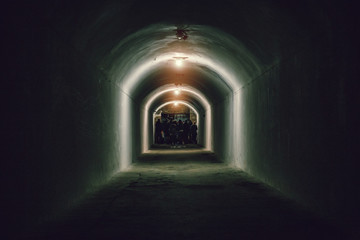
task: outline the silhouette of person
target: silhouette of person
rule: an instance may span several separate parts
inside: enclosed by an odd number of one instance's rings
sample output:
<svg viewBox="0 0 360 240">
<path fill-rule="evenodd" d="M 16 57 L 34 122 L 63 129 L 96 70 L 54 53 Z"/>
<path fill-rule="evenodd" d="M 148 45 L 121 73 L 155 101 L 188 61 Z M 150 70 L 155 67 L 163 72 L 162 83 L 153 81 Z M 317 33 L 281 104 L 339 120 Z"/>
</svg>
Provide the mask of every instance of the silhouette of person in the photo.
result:
<svg viewBox="0 0 360 240">
<path fill-rule="evenodd" d="M 169 121 L 166 119 L 165 118 L 162 124 L 162 128 L 164 135 L 164 137 L 163 142 L 167 144 L 171 143 L 170 142 L 169 128 L 170 126 Z"/>
<path fill-rule="evenodd" d="M 176 121 L 173 121 L 170 126 L 170 142 L 172 146 L 176 144 L 177 127 Z"/>
<path fill-rule="evenodd" d="M 184 131 L 183 134 L 183 140 L 184 144 L 188 144 L 189 142 L 189 136 L 190 126 L 188 122 L 190 120 L 186 120 L 183 126 Z"/>
<path fill-rule="evenodd" d="M 198 129 L 195 121 L 194 124 L 191 126 L 190 131 L 191 137 L 191 141 L 193 144 L 197 144 L 197 129 Z"/>
<path fill-rule="evenodd" d="M 161 124 L 162 125 L 160 121 L 160 119 L 158 119 L 155 125 L 155 142 L 156 144 L 160 144 L 161 142 L 161 134 L 162 128 Z"/>
<path fill-rule="evenodd" d="M 182 146 L 183 142 L 183 133 L 184 135 L 183 123 L 181 119 L 180 119 L 178 123 L 177 129 L 178 131 L 178 140 L 179 144 L 181 144 Z"/>
</svg>

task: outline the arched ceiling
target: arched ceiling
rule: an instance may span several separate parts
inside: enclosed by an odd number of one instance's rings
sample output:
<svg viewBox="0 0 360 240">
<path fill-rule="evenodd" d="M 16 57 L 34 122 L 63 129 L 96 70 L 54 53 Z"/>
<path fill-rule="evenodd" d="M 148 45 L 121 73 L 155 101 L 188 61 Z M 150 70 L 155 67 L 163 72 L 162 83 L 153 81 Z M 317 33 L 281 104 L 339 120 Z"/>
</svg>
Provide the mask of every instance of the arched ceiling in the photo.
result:
<svg viewBox="0 0 360 240">
<path fill-rule="evenodd" d="M 226 32 L 240 40 L 245 46 L 265 64 L 271 64 L 273 58 L 279 55 L 278 50 L 279 44 L 293 42 L 306 35 L 306 29 L 315 26 L 313 19 L 319 12 L 311 12 L 315 3 L 306 0 L 298 1 L 270 0 L 271 1 L 250 0 L 202 1 L 194 1 L 186 0 L 175 2 L 171 2 L 163 0 L 155 1 L 132 0 L 124 1 L 109 0 L 105 1 L 71 1 L 55 0 L 50 4 L 54 6 L 54 13 L 50 12 L 47 14 L 58 17 L 55 21 L 56 26 L 64 26 L 59 31 L 63 38 L 73 41 L 74 46 L 80 50 L 88 53 L 94 57 L 105 56 L 125 37 L 153 23 L 182 24 L 213 26 Z M 202 32 L 206 35 L 212 32 Z M 156 34 L 159 38 L 162 34 Z"/>
<path fill-rule="evenodd" d="M 165 85 L 169 85 L 172 87 L 176 86 L 180 87 L 188 85 L 199 90 L 200 92 L 205 93 L 209 98 L 211 95 L 211 101 L 216 102 L 220 100 L 225 96 L 231 91 L 230 87 L 215 73 L 204 67 L 194 65 L 191 63 L 187 64 L 190 66 L 183 66 L 179 68 L 175 66 L 173 61 L 168 61 L 170 62 L 163 64 L 166 66 L 160 67 L 148 73 L 135 90 L 133 96 L 134 99 L 142 99 L 146 97 L 152 90 Z"/>
<path fill-rule="evenodd" d="M 47 11 L 36 10 L 38 5 L 29 3 L 25 6 L 14 6 L 18 14 L 27 14 L 31 20 L 41 22 L 45 31 L 39 30 L 51 36 L 45 36 L 57 42 L 53 45 L 72 50 L 82 59 L 81 65 L 99 69 L 114 85 L 138 102 L 159 86 L 174 82 L 172 75 L 165 74 L 170 69 L 166 61 L 158 61 L 165 56 L 171 59 L 171 54 L 183 54 L 189 57 L 188 61 L 192 63 L 189 76 L 184 82 L 193 86 L 206 94 L 215 102 L 220 100 L 231 91 L 235 91 L 270 68 L 284 58 L 293 45 L 300 44 L 317 30 L 324 31 L 325 24 L 319 23 L 326 20 L 326 11 L 322 11 L 322 3 L 315 3 L 309 0 L 296 1 L 272 0 L 266 1 L 258 0 L 193 1 L 187 0 L 172 2 L 163 0 L 157 1 L 131 0 L 124 1 L 112 0 L 97 1 L 89 0 L 72 1 L 68 0 L 55 0 L 50 2 L 41 1 Z M 184 25 L 189 31 L 189 38 L 185 41 L 176 40 L 174 31 L 178 25 Z M 143 73 L 136 76 L 136 80 L 129 85 L 124 79 L 135 72 L 137 67 L 148 65 Z M 26 9 L 32 9 L 28 13 Z"/>
<path fill-rule="evenodd" d="M 168 92 L 164 94 L 157 98 L 156 99 L 151 106 L 149 110 L 150 112 L 154 112 L 156 108 L 157 108 L 162 104 L 166 102 L 175 101 L 180 101 L 187 102 L 193 106 L 198 112 L 200 114 L 205 113 L 206 109 L 199 100 L 194 97 L 194 95 L 188 92 L 183 91 L 177 96 L 175 96 L 173 92 Z"/>
<path fill-rule="evenodd" d="M 176 80 L 176 70 L 170 64 L 174 56 L 187 56 L 186 74 L 180 80 L 182 84 L 188 84 L 198 89 L 214 102 L 219 101 L 231 91 L 235 91 L 270 68 L 284 58 L 293 45 L 299 44 L 320 26 L 325 26 L 314 20 L 326 19 L 325 13 L 318 14 L 321 4 L 316 4 L 311 1 L 293 1 L 273 0 L 269 1 L 255 0 L 229 0 L 217 2 L 183 0 L 179 2 L 134 0 L 124 1 L 109 0 L 103 1 L 72 1 L 56 0 L 48 7 L 49 11 L 40 15 L 45 18 L 49 28 L 57 40 L 71 46 L 77 54 L 83 56 L 84 60 L 104 73 L 110 81 L 138 103 L 155 89 L 166 84 L 172 84 Z M 178 25 L 184 26 L 190 37 L 186 40 L 176 40 L 175 31 Z"/>
<path fill-rule="evenodd" d="M 185 100 L 176 100 L 174 101 L 165 101 L 165 102 L 161 104 L 156 107 L 154 113 L 158 112 L 160 110 L 165 107 L 172 107 L 168 105 L 180 106 L 183 105 L 188 108 L 192 110 L 197 116 L 198 117 L 199 117 L 198 114 L 199 114 L 198 110 L 192 103 Z"/>
<path fill-rule="evenodd" d="M 286 47 L 301 41 L 306 35 L 307 23 L 298 13 L 309 2 L 305 1 L 294 4 L 290 7 L 285 1 L 274 1 L 266 2 L 258 0 L 250 1 L 246 0 L 240 1 L 231 0 L 219 2 L 197 1 L 181 1 L 176 3 L 165 1 L 119 1 L 109 0 L 98 2 L 56 2 L 57 9 L 55 21 L 58 35 L 69 43 L 102 71 L 127 94 L 133 96 L 133 99 L 141 99 L 149 92 L 159 86 L 173 81 L 172 77 L 164 74 L 168 71 L 168 60 L 177 54 L 189 56 L 188 61 L 192 63 L 191 69 L 192 77 L 184 80 L 214 97 L 215 101 L 228 93 L 227 87 L 234 91 L 258 76 L 281 59 Z M 188 29 L 189 37 L 186 41 L 176 40 L 174 31 L 180 23 Z M 136 81 L 130 79 L 131 85 L 124 80 L 138 70 L 141 65 L 144 69 L 143 73 L 135 75 Z"/>
<path fill-rule="evenodd" d="M 119 43 L 104 60 L 104 64 L 108 63 L 109 69 L 108 75 L 123 91 L 132 96 L 138 88 L 141 93 L 148 87 L 141 87 L 143 80 L 151 74 L 159 75 L 159 78 L 152 82 L 154 89 L 161 84 L 161 80 L 168 79 L 169 82 L 163 82 L 162 84 L 174 82 L 177 74 L 183 74 L 182 81 L 189 84 L 194 84 L 204 88 L 206 85 L 201 86 L 201 81 L 195 81 L 198 79 L 204 79 L 212 80 L 212 84 L 205 84 L 211 88 L 211 86 L 218 90 L 226 91 L 226 86 L 234 91 L 238 89 L 254 76 L 258 75 L 261 71 L 257 59 L 252 56 L 242 44 L 235 39 L 219 30 L 204 26 L 192 26 L 191 32 L 193 32 L 186 41 L 176 39 L 174 31 L 177 27 L 169 25 L 155 24 L 147 27 L 129 36 Z M 184 58 L 184 66 L 181 71 L 171 64 L 174 58 Z M 207 32 L 213 34 L 207 38 L 203 34 Z"/>
<path fill-rule="evenodd" d="M 146 96 L 141 103 L 142 108 L 145 112 L 150 111 L 148 112 L 153 112 L 155 108 L 156 108 L 163 103 L 174 100 L 182 100 L 191 103 L 195 107 L 201 112 L 203 113 L 207 111 L 210 112 L 211 110 L 211 105 L 213 104 L 212 99 L 205 96 L 203 92 L 199 91 L 200 90 L 189 85 L 174 86 L 173 84 L 168 84 L 160 87 L 156 89 L 151 92 Z M 176 89 L 178 92 L 178 94 L 175 94 Z"/>
</svg>

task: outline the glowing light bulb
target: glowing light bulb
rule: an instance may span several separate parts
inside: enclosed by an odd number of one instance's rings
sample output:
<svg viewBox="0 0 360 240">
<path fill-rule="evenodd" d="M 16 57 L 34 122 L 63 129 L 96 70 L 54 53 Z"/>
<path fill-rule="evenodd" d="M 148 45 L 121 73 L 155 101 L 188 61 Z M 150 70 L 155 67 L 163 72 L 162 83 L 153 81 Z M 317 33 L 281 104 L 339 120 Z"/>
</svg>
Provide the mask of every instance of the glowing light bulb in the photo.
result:
<svg viewBox="0 0 360 240">
<path fill-rule="evenodd" d="M 182 60 L 178 59 L 175 61 L 175 65 L 178 67 L 181 67 L 183 63 Z"/>
<path fill-rule="evenodd" d="M 175 95 L 179 95 L 180 93 L 180 89 L 179 91 L 178 89 L 174 91 Z"/>
<path fill-rule="evenodd" d="M 178 106 L 178 102 L 176 102 L 175 101 L 174 106 Z"/>
</svg>

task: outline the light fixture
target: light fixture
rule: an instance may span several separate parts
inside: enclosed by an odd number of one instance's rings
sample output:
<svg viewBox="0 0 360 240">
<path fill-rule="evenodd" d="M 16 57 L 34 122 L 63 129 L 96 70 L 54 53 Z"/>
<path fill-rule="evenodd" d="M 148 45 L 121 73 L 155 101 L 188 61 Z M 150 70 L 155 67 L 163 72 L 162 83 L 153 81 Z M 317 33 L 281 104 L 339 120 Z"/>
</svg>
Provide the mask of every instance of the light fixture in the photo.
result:
<svg viewBox="0 0 360 240">
<path fill-rule="evenodd" d="M 183 64 L 184 60 L 185 60 L 189 57 L 179 57 L 177 56 L 172 58 L 176 59 L 175 60 L 175 64 L 177 67 L 181 67 Z"/>
<path fill-rule="evenodd" d="M 174 90 L 175 95 L 179 95 L 180 94 L 180 90 L 179 89 L 175 89 L 177 90 Z"/>
<path fill-rule="evenodd" d="M 178 106 L 178 102 L 174 102 L 174 106 Z"/>
<path fill-rule="evenodd" d="M 175 61 L 175 65 L 178 67 L 181 67 L 183 63 L 182 60 L 178 59 Z"/>
</svg>

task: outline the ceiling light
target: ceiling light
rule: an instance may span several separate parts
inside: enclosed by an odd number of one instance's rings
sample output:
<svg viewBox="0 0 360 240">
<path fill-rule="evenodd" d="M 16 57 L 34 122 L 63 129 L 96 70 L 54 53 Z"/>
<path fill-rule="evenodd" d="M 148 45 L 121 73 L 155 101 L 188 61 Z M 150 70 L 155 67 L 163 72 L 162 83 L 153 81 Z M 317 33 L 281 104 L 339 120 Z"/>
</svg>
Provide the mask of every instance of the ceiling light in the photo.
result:
<svg viewBox="0 0 360 240">
<path fill-rule="evenodd" d="M 175 59 L 175 64 L 177 67 L 181 67 L 183 63 L 182 60 L 178 59 L 176 61 Z"/>
<path fill-rule="evenodd" d="M 184 57 L 176 56 L 172 58 L 176 59 L 175 60 L 175 64 L 177 67 L 181 67 L 183 64 L 184 60 L 185 60 L 189 57 Z"/>
</svg>

